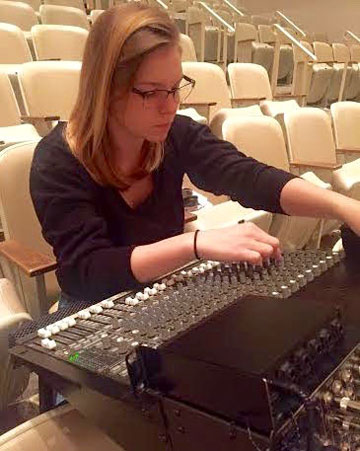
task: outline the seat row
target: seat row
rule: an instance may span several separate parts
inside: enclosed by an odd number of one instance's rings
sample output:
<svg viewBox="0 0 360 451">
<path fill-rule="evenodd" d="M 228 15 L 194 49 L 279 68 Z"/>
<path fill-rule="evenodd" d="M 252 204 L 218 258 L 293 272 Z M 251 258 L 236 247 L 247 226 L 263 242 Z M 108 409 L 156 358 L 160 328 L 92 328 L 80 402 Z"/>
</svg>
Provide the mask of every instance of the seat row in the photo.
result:
<svg viewBox="0 0 360 451">
<path fill-rule="evenodd" d="M 71 60 L 82 61 L 83 54 L 88 34 L 88 31 L 76 26 L 66 25 L 43 25 L 45 24 L 34 25 L 29 32 L 25 34 L 20 28 L 15 25 L 0 22 L 0 69 L 2 64 L 19 64 L 34 60 Z M 187 35 L 180 34 L 180 42 L 182 49 L 182 59 L 185 61 L 192 61 L 196 60 L 194 46 L 191 40 Z M 9 71 L 11 68 L 3 68 Z"/>
<path fill-rule="evenodd" d="M 30 31 L 32 26 L 39 24 L 39 21 L 44 24 L 60 24 L 77 26 L 89 30 L 90 26 L 89 20 L 84 9 L 76 8 L 78 7 L 63 6 L 56 4 L 47 4 L 41 5 L 38 13 L 29 5 L 26 3 L 7 0 L 0 0 L 0 22 L 11 23 L 16 25 L 24 31 Z M 83 3 L 79 0 L 79 5 Z"/>
</svg>

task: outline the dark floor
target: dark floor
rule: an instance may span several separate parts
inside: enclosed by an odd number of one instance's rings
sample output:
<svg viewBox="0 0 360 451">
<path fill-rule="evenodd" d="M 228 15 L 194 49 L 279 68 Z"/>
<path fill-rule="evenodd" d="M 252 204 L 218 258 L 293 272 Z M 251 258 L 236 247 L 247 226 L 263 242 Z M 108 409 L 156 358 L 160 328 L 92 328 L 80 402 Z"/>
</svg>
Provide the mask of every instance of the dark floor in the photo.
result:
<svg viewBox="0 0 360 451">
<path fill-rule="evenodd" d="M 33 372 L 30 376 L 30 380 L 27 388 L 23 394 L 8 407 L 5 411 L 0 414 L 0 435 L 22 423 L 38 415 L 39 415 L 38 396 L 38 378 Z"/>
</svg>

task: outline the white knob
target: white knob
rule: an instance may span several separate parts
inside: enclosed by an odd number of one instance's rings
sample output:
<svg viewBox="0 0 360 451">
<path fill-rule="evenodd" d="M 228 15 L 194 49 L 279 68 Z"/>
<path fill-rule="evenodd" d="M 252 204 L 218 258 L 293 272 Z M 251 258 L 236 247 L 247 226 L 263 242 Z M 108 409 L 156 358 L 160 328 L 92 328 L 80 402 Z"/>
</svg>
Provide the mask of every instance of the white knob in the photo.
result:
<svg viewBox="0 0 360 451">
<path fill-rule="evenodd" d="M 63 320 L 66 321 L 68 323 L 69 327 L 72 327 L 76 325 L 76 321 L 75 318 L 71 317 L 67 318 Z"/>
<path fill-rule="evenodd" d="M 100 304 L 99 306 L 98 304 L 96 305 L 92 305 L 89 309 L 90 312 L 95 314 L 99 314 L 99 313 L 103 312 L 103 309 Z"/>
<path fill-rule="evenodd" d="M 48 330 L 52 333 L 50 334 L 56 334 L 60 332 L 60 328 L 55 324 L 53 324 L 49 326 L 48 325 L 47 330 Z"/>
<path fill-rule="evenodd" d="M 103 308 L 113 308 L 114 306 L 114 302 L 111 300 L 105 300 L 100 303 Z"/>
<path fill-rule="evenodd" d="M 63 320 L 59 321 L 54 324 L 59 327 L 60 330 L 65 330 L 69 328 L 67 327 L 69 327 L 67 322 Z"/>
<path fill-rule="evenodd" d="M 43 338 L 49 338 L 51 336 L 51 332 L 48 330 L 44 328 L 42 328 L 37 331 L 37 333 L 38 337 Z"/>
<path fill-rule="evenodd" d="M 77 314 L 80 319 L 85 320 L 90 318 L 91 316 L 91 314 L 89 310 L 83 310 L 79 312 L 77 313 L 79 314 Z"/>
<path fill-rule="evenodd" d="M 47 338 L 41 340 L 41 346 L 47 349 L 51 350 L 56 348 L 56 342 Z"/>
</svg>

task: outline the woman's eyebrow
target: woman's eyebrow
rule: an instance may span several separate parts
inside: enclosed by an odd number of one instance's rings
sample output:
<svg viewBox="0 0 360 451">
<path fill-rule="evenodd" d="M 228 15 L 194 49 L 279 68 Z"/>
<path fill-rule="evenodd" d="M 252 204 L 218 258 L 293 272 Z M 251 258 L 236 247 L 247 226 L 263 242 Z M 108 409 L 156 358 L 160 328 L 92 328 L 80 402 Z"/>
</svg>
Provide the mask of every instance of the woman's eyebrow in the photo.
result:
<svg viewBox="0 0 360 451">
<path fill-rule="evenodd" d="M 137 84 L 142 86 L 144 85 L 155 88 L 161 88 L 165 89 L 165 85 L 164 83 L 148 81 L 138 81 Z M 181 78 L 176 81 L 173 85 L 174 86 L 179 83 L 180 83 L 183 77 L 182 75 Z"/>
</svg>

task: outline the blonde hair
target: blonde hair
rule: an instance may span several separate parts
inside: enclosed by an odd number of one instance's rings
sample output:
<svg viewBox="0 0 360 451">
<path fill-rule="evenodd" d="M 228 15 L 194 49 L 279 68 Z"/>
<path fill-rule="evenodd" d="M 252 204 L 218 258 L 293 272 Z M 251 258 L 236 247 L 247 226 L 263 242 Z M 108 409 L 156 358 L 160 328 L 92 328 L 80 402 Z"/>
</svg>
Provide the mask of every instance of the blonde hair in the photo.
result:
<svg viewBox="0 0 360 451">
<path fill-rule="evenodd" d="M 95 181 L 102 185 L 110 185 L 120 189 L 128 188 L 132 180 L 140 178 L 157 168 L 162 161 L 163 153 L 163 143 L 144 142 L 139 170 L 129 177 L 114 169 L 114 158 L 107 129 L 111 94 L 115 87 L 125 93 L 131 88 L 137 69 L 146 55 L 161 46 L 177 44 L 179 40 L 179 32 L 167 13 L 156 7 L 151 7 L 134 2 L 109 9 L 100 15 L 89 34 L 84 52 L 78 96 L 64 133 L 66 139 L 72 152 L 87 170 Z"/>
</svg>

